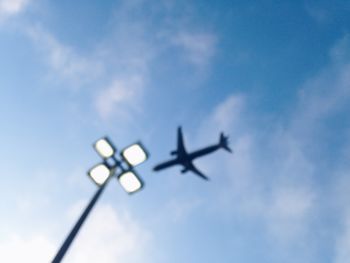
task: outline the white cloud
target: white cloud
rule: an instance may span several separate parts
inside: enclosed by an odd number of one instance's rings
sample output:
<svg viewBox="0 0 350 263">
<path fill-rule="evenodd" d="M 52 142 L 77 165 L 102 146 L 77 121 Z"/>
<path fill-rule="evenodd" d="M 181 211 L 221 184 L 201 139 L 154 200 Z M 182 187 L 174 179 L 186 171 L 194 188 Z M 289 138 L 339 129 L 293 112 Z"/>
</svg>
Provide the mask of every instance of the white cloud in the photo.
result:
<svg viewBox="0 0 350 263">
<path fill-rule="evenodd" d="M 260 223 L 268 232 L 270 238 L 280 245 L 297 243 L 299 238 L 304 238 L 308 233 L 308 228 L 317 196 L 310 184 L 313 174 L 313 164 L 308 161 L 303 152 L 298 139 L 292 136 L 288 130 L 278 128 L 279 124 L 274 126 L 275 130 L 271 134 L 259 129 L 252 124 L 245 121 L 251 119 L 252 115 L 247 108 L 246 98 L 240 95 L 231 95 L 216 108 L 200 129 L 204 129 L 204 124 L 209 134 L 223 130 L 231 136 L 231 146 L 234 151 L 234 155 L 224 155 L 222 160 L 226 161 L 226 165 L 222 167 L 209 163 L 206 167 L 222 176 L 216 180 L 223 182 L 224 186 L 220 184 L 222 194 L 219 201 L 224 213 L 231 213 Z"/>
<path fill-rule="evenodd" d="M 127 213 L 117 213 L 111 205 L 105 204 L 97 207 L 88 219 L 66 256 L 67 262 L 78 263 L 93 263 L 97 262 L 110 263 L 120 260 L 129 263 L 133 262 L 148 261 L 152 238 L 151 234 Z"/>
<path fill-rule="evenodd" d="M 216 45 L 217 39 L 214 34 L 204 33 L 192 33 L 183 31 L 174 36 L 172 42 L 177 46 L 183 49 L 187 60 L 191 63 L 195 65 L 200 67 L 208 65 L 210 61 L 214 55 L 216 51 Z"/>
<path fill-rule="evenodd" d="M 343 263 L 347 262 L 350 256 L 350 207 L 349 202 L 350 194 L 349 190 L 350 184 L 350 176 L 349 178 L 350 171 L 349 167 L 348 162 L 345 162 L 345 166 L 338 170 L 334 176 L 335 180 L 333 187 L 333 191 L 331 195 L 331 199 L 333 204 L 333 208 L 337 213 L 336 217 L 339 221 L 339 225 L 336 229 L 337 231 L 334 235 L 335 242 L 334 247 L 335 251 L 334 256 L 334 263 Z M 350 145 L 348 143 L 346 151 L 346 159 L 348 156 L 348 150 L 350 149 Z"/>
<path fill-rule="evenodd" d="M 31 262 L 44 263 L 48 262 L 52 255 L 56 249 L 54 246 L 52 241 L 48 239 L 46 235 L 36 233 L 31 237 L 24 237 L 14 234 L 9 237 L 5 239 L 0 240 L 0 261 L 3 262 L 13 263 L 22 262 Z"/>
<path fill-rule="evenodd" d="M 167 210 L 169 210 L 166 214 L 170 217 L 173 222 L 178 223 L 187 220 L 191 213 L 192 212 L 196 209 L 202 204 L 201 200 L 197 199 L 185 200 L 179 201 L 181 200 L 172 199 L 168 204 Z"/>
<path fill-rule="evenodd" d="M 0 18 L 1 18 L 12 16 L 21 13 L 29 3 L 29 0 L 0 0 Z"/>
<path fill-rule="evenodd" d="M 141 75 L 137 76 L 128 76 L 128 78 L 116 78 L 108 88 L 101 90 L 96 99 L 96 107 L 98 112 L 103 119 L 107 119 L 111 114 L 115 114 L 119 117 L 129 119 L 131 114 L 139 110 L 143 91 L 144 85 L 144 81 Z"/>
<path fill-rule="evenodd" d="M 329 9 L 325 6 L 324 6 L 308 3 L 305 4 L 305 9 L 306 11 L 310 16 L 312 18 L 318 23 L 323 24 L 329 22 L 332 14 L 331 13 Z"/>
<path fill-rule="evenodd" d="M 94 107 L 101 118 L 106 119 L 115 114 L 129 120 L 133 118 L 133 114 L 138 111 L 143 100 L 144 90 L 148 88 L 146 81 L 151 74 L 151 70 L 169 63 L 158 58 L 164 57 L 164 51 L 175 46 L 184 54 L 186 62 L 201 68 L 209 64 L 216 51 L 217 37 L 212 33 L 195 30 L 190 23 L 183 24 L 178 19 L 174 19 L 169 11 L 166 3 L 157 3 L 151 8 L 152 12 L 146 16 L 141 11 L 146 3 L 142 1 L 131 2 L 127 1 L 122 1 L 114 11 L 109 20 L 109 32 L 97 41 L 95 46 L 87 52 L 80 52 L 79 47 L 73 47 L 62 42 L 54 33 L 50 32 L 42 25 L 30 27 L 26 31 L 49 65 L 48 75 L 51 82 L 58 83 L 63 80 L 67 86 L 79 87 L 84 86 L 90 87 L 89 92 Z M 156 26 L 149 22 L 159 13 L 165 11 L 164 23 L 160 22 Z"/>
<path fill-rule="evenodd" d="M 334 263 L 346 263 L 349 261 L 350 255 L 350 215 L 348 214 L 347 214 L 343 223 L 343 227 L 342 232 L 338 237 L 336 241 L 335 252 L 335 256 Z"/>
<path fill-rule="evenodd" d="M 274 245 L 282 249 L 281 258 L 291 255 L 296 256 L 293 248 L 315 242 L 313 233 L 317 224 L 333 229 L 337 226 L 329 226 L 322 217 L 330 207 L 339 213 L 334 216 L 343 229 L 340 236 L 325 230 L 329 238 L 336 240 L 335 263 L 347 262 L 349 257 L 350 231 L 348 201 L 348 183 L 338 182 L 340 175 L 349 175 L 348 166 L 343 167 L 348 161 L 349 146 L 346 150 L 349 141 L 343 133 L 349 130 L 348 122 L 342 118 L 335 124 L 331 122 L 335 118 L 339 118 L 349 113 L 350 93 L 350 60 L 349 37 L 345 36 L 331 51 L 331 63 L 312 78 L 306 81 L 299 91 L 299 96 L 292 113 L 282 122 L 265 122 L 274 118 L 250 111 L 248 106 L 249 96 L 232 95 L 215 108 L 212 114 L 203 122 L 200 131 L 206 130 L 204 141 L 222 129 L 231 136 L 234 155 L 222 155 L 226 162 L 226 167 L 221 167 L 209 160 L 204 166 L 222 177 L 216 179 L 222 183 L 218 186 L 222 194 L 215 204 L 221 206 L 222 212 L 248 219 L 266 230 L 267 238 L 274 242 Z M 329 150 L 331 142 L 324 140 L 324 134 L 339 136 L 342 142 L 335 151 L 338 158 L 331 158 Z M 318 249 L 316 245 L 300 256 L 305 259 L 316 253 L 313 249 Z M 323 185 L 317 181 L 326 176 L 332 183 Z M 328 172 L 321 170 L 325 167 L 337 167 Z M 343 196 L 335 199 L 333 194 Z"/>
<path fill-rule="evenodd" d="M 242 113 L 243 113 L 245 100 L 243 96 L 241 95 L 231 95 L 222 103 L 216 108 L 212 116 L 211 117 L 212 121 L 215 122 L 216 127 L 217 127 L 223 130 L 231 130 L 233 126 L 242 125 L 242 123 L 239 123 Z"/>
<path fill-rule="evenodd" d="M 58 41 L 54 36 L 38 27 L 32 27 L 27 30 L 28 34 L 37 45 L 41 52 L 43 52 L 52 70 L 51 78 L 56 79 L 62 79 L 71 82 L 75 88 L 95 79 L 103 73 L 103 64 L 98 60 L 94 58 L 91 58 L 78 55 L 72 48 Z"/>
<path fill-rule="evenodd" d="M 87 219 L 68 251 L 64 258 L 63 262 L 82 263 L 93 263 L 97 262 L 106 263 L 113 263 L 122 259 L 122 262 L 128 263 L 141 262 L 151 262 L 152 236 L 138 221 L 132 218 L 128 212 L 116 212 L 112 206 L 108 204 L 99 204 Z M 18 232 L 20 228 L 8 229 L 9 234 L 3 234 L 0 240 L 0 261 L 12 263 L 23 262 L 34 262 L 39 263 L 50 262 L 54 257 L 63 241 L 58 239 L 57 232 L 51 230 L 57 228 L 57 222 L 46 222 L 45 228 L 51 229 L 50 233 L 46 232 L 40 232 L 39 227 L 25 230 L 26 234 Z M 69 223 L 60 226 L 62 237 L 64 239 L 71 229 L 70 228 L 80 215 L 82 210 L 85 206 L 87 202 L 78 202 L 69 209 L 67 216 Z"/>
<path fill-rule="evenodd" d="M 300 237 L 300 233 L 305 233 L 307 229 L 302 229 L 308 225 L 306 224 L 311 219 L 307 218 L 311 215 L 312 207 L 314 204 L 314 197 L 312 191 L 304 189 L 303 190 L 301 185 L 295 188 L 276 189 L 272 196 L 271 201 L 268 205 L 266 203 L 266 217 L 269 231 L 278 238 L 278 240 L 288 241 L 292 240 L 297 241 Z"/>
<path fill-rule="evenodd" d="M 91 88 L 92 104 L 101 118 L 106 119 L 115 114 L 126 119 L 132 119 L 134 113 L 139 109 L 142 98 L 145 82 L 152 57 L 153 51 L 153 47 L 150 42 L 151 40 L 144 35 L 146 29 L 142 22 L 137 19 L 133 20 L 124 12 L 129 11 L 128 7 L 125 11 L 123 7 L 117 12 L 114 17 L 117 21 L 111 21 L 115 26 L 111 32 L 104 38 L 100 40 L 96 46 L 87 54 L 79 54 L 79 50 L 60 42 L 54 35 L 42 29 L 42 27 L 30 27 L 27 32 L 47 61 L 50 67 L 48 71 L 51 80 L 68 82 L 69 86 L 74 88 L 78 88 L 82 86 L 87 86 Z"/>
<path fill-rule="evenodd" d="M 335 240 L 334 247 L 334 254 L 333 263 L 344 263 L 348 261 L 350 256 L 350 204 L 349 206 L 350 194 L 349 190 L 350 184 L 350 168 L 348 158 L 350 151 L 350 144 L 348 140 L 344 148 L 344 160 L 340 166 L 335 169 L 335 173 L 331 175 L 334 179 L 334 182 L 332 182 L 332 191 L 329 196 L 330 201 L 331 205 L 329 206 L 337 212 L 333 212 L 334 216 L 339 224 L 334 227 L 333 240 Z"/>
<path fill-rule="evenodd" d="M 350 97 L 350 52 L 349 48 L 350 40 L 348 34 L 332 48 L 330 53 L 331 63 L 328 67 L 326 67 L 317 75 L 305 82 L 305 83 L 299 93 L 299 103 L 294 116 L 293 124 L 295 129 L 313 129 L 327 118 L 340 111 L 345 109 Z"/>
</svg>

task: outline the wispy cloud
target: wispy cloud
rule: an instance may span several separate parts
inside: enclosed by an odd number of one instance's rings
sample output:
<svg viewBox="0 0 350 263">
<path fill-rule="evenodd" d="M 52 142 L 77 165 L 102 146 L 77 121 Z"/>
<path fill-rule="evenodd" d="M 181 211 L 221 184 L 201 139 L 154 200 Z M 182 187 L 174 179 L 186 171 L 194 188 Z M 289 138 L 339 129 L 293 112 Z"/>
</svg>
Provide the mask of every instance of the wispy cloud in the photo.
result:
<svg viewBox="0 0 350 263">
<path fill-rule="evenodd" d="M 3 262 L 34 262 L 43 263 L 49 261 L 56 248 L 54 246 L 52 241 L 48 239 L 46 235 L 38 234 L 31 237 L 24 237 L 14 234 L 4 240 L 0 240 L 0 260 Z"/>
<path fill-rule="evenodd" d="M 271 202 L 265 208 L 267 226 L 270 233 L 277 237 L 278 240 L 287 241 L 293 240 L 297 242 L 300 238 L 300 234 L 307 231 L 303 228 L 307 227 L 310 220 L 311 212 L 315 202 L 313 192 L 308 189 L 303 189 L 301 185 L 297 187 L 293 187 L 289 189 L 285 187 L 276 190 L 271 198 Z"/>
<path fill-rule="evenodd" d="M 84 262 L 89 263 L 98 262 L 111 263 L 122 258 L 124 262 L 131 263 L 133 262 L 148 261 L 149 252 L 152 245 L 152 236 L 148 231 L 126 213 L 117 213 L 110 205 L 107 204 L 98 206 L 84 226 L 79 235 L 77 242 L 73 244 L 66 259 L 67 261 L 76 263 Z"/>
<path fill-rule="evenodd" d="M 81 230 L 65 256 L 65 261 L 76 263 L 84 262 L 89 263 L 101 262 L 108 263 L 114 262 L 118 259 L 122 258 L 124 262 L 131 263 L 143 261 L 150 262 L 151 253 L 150 252 L 153 247 L 151 233 L 144 228 L 140 223 L 131 218 L 130 214 L 126 212 L 117 212 L 110 204 L 100 204 L 88 219 Z M 43 263 L 52 260 L 63 240 L 58 240 L 57 236 L 52 235 L 53 231 L 41 231 L 37 228 L 35 232 L 23 233 L 19 233 L 17 229 L 9 229 L 10 235 L 2 235 L 0 241 L 0 262 L 32 262 Z M 86 203 L 78 201 L 70 208 L 67 215 L 70 219 L 69 221 L 74 222 L 81 212 Z M 53 229 L 55 224 L 46 222 L 45 227 Z M 69 229 L 62 229 L 63 232 L 67 234 Z"/>
<path fill-rule="evenodd" d="M 242 96 L 231 96 L 216 109 L 212 115 L 211 120 L 217 127 L 224 128 L 226 132 L 233 135 L 232 146 L 235 152 L 234 156 L 226 156 L 227 165 L 222 174 L 226 174 L 227 185 L 232 189 L 225 193 L 232 193 L 232 197 L 226 196 L 222 200 L 240 200 L 236 206 L 245 216 L 261 218 L 268 229 L 276 238 L 288 241 L 292 236 L 302 234 L 306 227 L 308 214 L 313 207 L 315 194 L 312 189 L 304 184 L 309 181 L 312 174 L 311 165 L 307 160 L 292 137 L 285 131 L 280 131 L 270 135 L 244 124 L 245 120 L 249 119 L 249 111 L 246 107 L 246 103 Z M 304 178 L 299 175 L 301 171 Z M 228 116 L 226 122 L 224 116 Z"/>
<path fill-rule="evenodd" d="M 104 119 L 106 119 L 113 114 L 127 118 L 131 117 L 130 111 L 135 114 L 142 104 L 143 95 L 148 88 L 147 81 L 152 73 L 151 69 L 157 68 L 162 66 L 157 58 L 164 56 L 163 52 L 169 47 L 175 46 L 184 54 L 184 58 L 186 62 L 201 68 L 206 67 L 210 63 L 215 51 L 216 38 L 214 34 L 194 32 L 191 34 L 184 31 L 175 26 L 171 29 L 167 28 L 161 24 L 155 28 L 149 24 L 149 18 L 142 16 L 133 17 L 134 12 L 140 9 L 144 3 L 125 3 L 115 12 L 113 22 L 116 26 L 112 35 L 108 38 L 102 48 L 105 57 L 114 58 L 116 60 L 105 67 L 108 68 L 112 66 L 116 69 L 111 75 L 118 76 L 111 79 L 110 84 L 100 90 L 95 102 L 96 108 L 100 116 Z M 153 32 L 150 34 L 145 35 L 145 32 Z M 156 8 L 162 8 L 162 4 Z M 166 64 L 171 62 L 163 62 Z"/>
<path fill-rule="evenodd" d="M 242 124 L 240 119 L 245 109 L 245 100 L 244 96 L 240 95 L 231 95 L 223 102 L 219 105 L 217 107 L 210 118 L 211 118 L 212 122 L 216 123 L 217 127 L 223 130 L 230 130 L 239 123 L 240 127 Z"/>
<path fill-rule="evenodd" d="M 338 238 L 335 245 L 335 256 L 334 263 L 347 263 L 350 257 L 350 218 L 349 214 L 346 214 L 344 219 L 342 232 L 341 233 Z"/>
<path fill-rule="evenodd" d="M 278 123 L 270 124 L 269 133 L 246 121 L 263 117 L 250 111 L 247 107 L 247 100 L 250 98 L 234 95 L 228 98 L 214 110 L 206 124 L 217 129 L 225 129 L 229 134 L 233 135 L 232 142 L 235 153 L 233 157 L 227 155 L 227 167 L 219 174 L 228 175 L 224 179 L 228 188 L 221 200 L 225 207 L 230 206 L 232 210 L 231 201 L 236 204 L 233 210 L 251 218 L 259 218 L 264 224 L 273 239 L 277 239 L 279 243 L 297 243 L 308 236 L 310 226 L 317 210 L 318 190 L 315 186 L 314 177 L 318 170 L 318 163 L 309 159 L 307 151 L 310 147 L 310 137 L 320 124 L 325 121 L 328 116 L 338 110 L 341 105 L 345 106 L 344 100 L 346 101 L 348 86 L 343 84 L 347 74 L 344 70 L 347 66 L 340 67 L 332 65 L 313 79 L 306 82 L 302 89 L 299 102 L 287 125 L 282 125 Z M 318 144 L 318 140 L 311 143 Z"/>
<path fill-rule="evenodd" d="M 197 208 L 202 204 L 201 200 L 197 199 L 194 199 L 182 201 L 174 199 L 168 203 L 167 211 L 168 209 L 167 213 L 172 220 L 176 223 L 178 223 L 182 221 L 187 221 L 188 218 L 195 209 L 199 209 Z"/>
<path fill-rule="evenodd" d="M 330 158 L 327 149 L 332 146 L 330 141 L 324 141 L 324 136 L 333 130 L 333 136 L 341 136 L 343 143 L 347 140 L 342 132 L 350 128 L 346 122 L 335 123 L 340 134 L 334 134 L 334 127 L 328 122 L 334 117 L 341 117 L 345 113 L 349 113 L 350 91 L 350 63 L 348 37 L 344 37 L 331 51 L 331 63 L 313 77 L 306 81 L 299 90 L 298 99 L 293 110 L 283 122 L 267 123 L 263 120 L 272 120 L 261 113 L 252 112 L 248 106 L 250 97 L 239 95 L 232 95 L 220 104 L 204 122 L 200 131 L 207 130 L 210 137 L 215 133 L 223 129 L 232 136 L 232 146 L 235 152 L 233 156 L 223 156 L 226 161 L 226 166 L 221 168 L 209 163 L 205 164 L 208 169 L 214 171 L 222 177 L 218 180 L 225 182 L 226 189 L 218 200 L 223 208 L 222 212 L 247 218 L 267 229 L 268 236 L 279 248 L 282 244 L 286 250 L 280 255 L 282 259 L 293 254 L 291 247 L 301 245 L 300 240 L 311 243 L 312 237 L 312 227 L 315 222 L 319 223 L 324 212 L 320 202 L 325 201 L 328 207 L 339 208 L 340 202 L 331 197 L 325 200 L 324 196 L 328 196 L 335 192 L 344 192 L 347 187 L 340 188 L 337 182 L 337 189 L 332 189 L 332 184 L 321 190 L 318 181 L 319 177 L 326 176 L 336 183 L 340 174 L 348 174 L 349 170 L 341 166 L 347 161 L 343 158 L 348 158 L 343 152 L 347 144 L 341 143 L 336 151 L 340 157 L 336 159 Z M 348 215 L 347 210 L 337 216 L 339 225 L 344 227 L 343 234 L 337 240 L 336 262 L 346 262 L 349 248 L 349 233 Z M 327 162 L 333 166 L 338 167 L 336 172 L 321 170 Z M 268 125 L 268 128 L 256 126 L 256 123 Z M 327 222 L 323 221 L 322 226 L 327 227 Z M 311 256 L 313 247 L 308 252 Z M 303 258 L 308 256 L 303 254 Z"/>
<path fill-rule="evenodd" d="M 192 33 L 183 31 L 175 35 L 172 41 L 175 46 L 177 46 L 183 50 L 185 60 L 197 66 L 202 67 L 207 66 L 214 55 L 216 51 L 216 45 L 217 39 L 216 35 L 208 33 L 196 33 L 198 32 Z"/>
<path fill-rule="evenodd" d="M 118 78 L 114 79 L 112 84 L 107 88 L 102 90 L 97 97 L 96 102 L 96 106 L 97 110 L 102 118 L 106 119 L 113 114 L 121 118 L 129 119 L 131 113 L 140 110 L 140 101 L 142 96 L 144 85 L 144 81 L 141 75 L 137 75 L 133 77 L 129 76 L 126 78 Z"/>
<path fill-rule="evenodd" d="M 28 34 L 37 45 L 40 50 L 44 55 L 52 71 L 50 77 L 56 80 L 60 79 L 71 82 L 73 86 L 77 88 L 86 83 L 100 76 L 103 70 L 103 65 L 97 58 L 89 58 L 86 56 L 81 56 L 76 53 L 74 49 L 62 43 L 51 34 L 38 27 L 31 27 L 26 30 Z"/>
<path fill-rule="evenodd" d="M 350 140 L 348 139 L 346 141 L 343 141 L 344 145 L 344 149 L 342 149 L 342 157 L 339 161 L 339 163 L 335 169 L 334 173 L 330 175 L 334 180 L 331 185 L 332 191 L 329 196 L 330 196 L 330 207 L 335 210 L 334 215 L 335 220 L 338 224 L 333 228 L 334 232 L 332 236 L 334 241 L 333 245 L 334 247 L 334 263 L 344 263 L 348 261 L 350 254 L 350 206 L 349 202 L 350 198 L 350 194 L 349 190 L 350 184 L 350 166 L 348 161 L 350 150 Z M 349 139 L 349 132 L 347 135 Z"/>
<path fill-rule="evenodd" d="M 122 1 L 114 11 L 110 19 L 111 30 L 102 38 L 98 42 L 88 53 L 80 51 L 78 47 L 73 47 L 63 42 L 56 36 L 42 25 L 31 27 L 26 30 L 49 65 L 48 76 L 56 82 L 63 81 L 68 82 L 69 86 L 78 88 L 85 85 L 94 86 L 91 92 L 93 103 L 98 114 L 102 119 L 108 119 L 112 114 L 124 112 L 124 109 L 130 107 L 135 114 L 134 101 L 142 103 L 144 91 L 148 88 L 147 81 L 155 68 L 162 67 L 162 63 L 168 64 L 173 62 L 158 59 L 164 56 L 164 51 L 173 50 L 174 46 L 183 56 L 183 61 L 196 67 L 192 70 L 202 69 L 209 65 L 216 51 L 217 38 L 215 34 L 204 30 L 197 30 L 189 23 L 183 25 L 171 15 L 165 15 L 164 23 L 160 22 L 156 26 L 150 22 L 150 17 L 141 11 L 145 4 L 143 1 L 139 2 Z M 167 3 L 161 3 L 152 9 L 150 16 L 158 17 L 159 11 L 167 14 Z"/>
<path fill-rule="evenodd" d="M 29 3 L 29 0 L 0 0 L 0 19 L 1 19 L 16 15 L 22 12 L 26 7 Z"/>
<path fill-rule="evenodd" d="M 323 24 L 329 21 L 330 19 L 331 14 L 330 10 L 326 6 L 316 5 L 315 3 L 311 4 L 312 3 L 306 3 L 305 8 L 306 11 L 310 16 L 313 19 L 318 23 Z"/>
</svg>

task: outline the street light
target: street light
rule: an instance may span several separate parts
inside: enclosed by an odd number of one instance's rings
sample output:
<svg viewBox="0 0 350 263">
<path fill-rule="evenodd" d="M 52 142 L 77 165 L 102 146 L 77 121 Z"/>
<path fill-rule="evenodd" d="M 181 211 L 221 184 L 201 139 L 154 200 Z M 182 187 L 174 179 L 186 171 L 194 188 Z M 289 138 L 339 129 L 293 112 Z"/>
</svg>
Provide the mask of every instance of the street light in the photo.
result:
<svg viewBox="0 0 350 263">
<path fill-rule="evenodd" d="M 104 137 L 95 142 L 94 147 L 98 154 L 103 158 L 103 162 L 96 165 L 88 171 L 88 174 L 93 181 L 99 186 L 103 184 L 109 177 L 113 175 L 118 168 L 121 170 L 121 174 L 117 178 L 119 182 L 125 191 L 130 194 L 138 191 L 143 188 L 143 182 L 137 174 L 133 170 L 134 167 L 146 161 L 148 157 L 148 153 L 140 142 L 132 144 L 121 151 L 121 159 L 118 159 L 116 155 L 115 156 L 116 150 L 111 141 L 106 137 Z M 127 168 L 124 167 L 126 163 Z"/>
<path fill-rule="evenodd" d="M 103 137 L 95 142 L 93 146 L 97 153 L 102 157 L 103 161 L 90 169 L 87 174 L 99 188 L 75 225 L 57 253 L 52 263 L 59 263 L 62 259 L 79 230 L 105 188 L 109 179 L 116 174 L 119 182 L 125 191 L 129 194 L 135 193 L 143 188 L 144 184 L 140 177 L 134 172 L 134 167 L 147 160 L 149 155 L 143 146 L 140 142 L 131 145 L 122 150 L 120 160 L 116 155 L 116 149 L 108 137 Z M 117 176 L 118 170 L 122 171 Z"/>
</svg>

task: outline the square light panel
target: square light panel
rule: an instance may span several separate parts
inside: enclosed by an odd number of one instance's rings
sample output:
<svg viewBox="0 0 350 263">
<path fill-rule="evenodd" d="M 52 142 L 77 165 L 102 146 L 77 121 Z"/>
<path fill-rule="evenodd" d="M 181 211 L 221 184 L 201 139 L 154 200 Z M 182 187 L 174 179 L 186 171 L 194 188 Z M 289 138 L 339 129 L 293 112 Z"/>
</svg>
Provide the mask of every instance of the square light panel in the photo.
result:
<svg viewBox="0 0 350 263">
<path fill-rule="evenodd" d="M 124 190 L 130 194 L 138 191 L 139 190 L 143 187 L 143 183 L 139 177 L 132 171 L 127 171 L 129 172 L 125 172 L 118 176 L 118 178 L 119 182 L 124 189 Z"/>
<path fill-rule="evenodd" d="M 107 137 L 104 137 L 95 142 L 94 147 L 97 152 L 102 158 L 106 159 L 112 157 L 115 153 L 116 149 L 115 148 L 111 142 Z"/>
<path fill-rule="evenodd" d="M 111 174 L 111 172 L 109 168 L 104 164 L 98 164 L 88 171 L 88 174 L 97 185 L 99 186 L 103 185 Z"/>
<path fill-rule="evenodd" d="M 148 158 L 148 155 L 146 151 L 139 142 L 130 146 L 123 150 L 121 154 L 123 158 L 129 165 L 134 166 L 135 166 L 142 163 L 143 162 Z"/>
</svg>

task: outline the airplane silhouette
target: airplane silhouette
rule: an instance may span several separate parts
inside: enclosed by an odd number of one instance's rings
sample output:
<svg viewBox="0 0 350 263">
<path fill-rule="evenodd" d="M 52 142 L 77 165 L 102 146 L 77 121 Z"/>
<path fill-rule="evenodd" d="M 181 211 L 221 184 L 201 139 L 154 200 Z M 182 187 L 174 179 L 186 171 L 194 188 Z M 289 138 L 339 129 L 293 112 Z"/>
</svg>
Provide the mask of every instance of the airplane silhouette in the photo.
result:
<svg viewBox="0 0 350 263">
<path fill-rule="evenodd" d="M 185 148 L 181 126 L 179 126 L 177 134 L 178 138 L 177 139 L 177 150 L 171 152 L 171 155 L 176 155 L 176 158 L 159 164 L 153 168 L 154 171 L 158 171 L 170 167 L 174 165 L 181 165 L 184 167 L 181 171 L 182 174 L 188 171 L 191 171 L 202 178 L 208 181 L 208 177 L 206 176 L 196 168 L 192 162 L 195 159 L 202 156 L 213 152 L 221 148 L 225 149 L 227 151 L 232 153 L 232 151 L 228 145 L 228 138 L 222 133 L 220 134 L 219 143 L 190 153 L 187 152 Z"/>
</svg>

